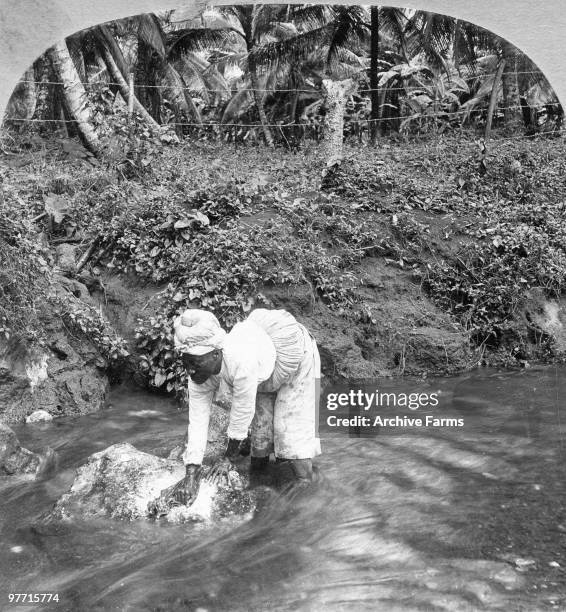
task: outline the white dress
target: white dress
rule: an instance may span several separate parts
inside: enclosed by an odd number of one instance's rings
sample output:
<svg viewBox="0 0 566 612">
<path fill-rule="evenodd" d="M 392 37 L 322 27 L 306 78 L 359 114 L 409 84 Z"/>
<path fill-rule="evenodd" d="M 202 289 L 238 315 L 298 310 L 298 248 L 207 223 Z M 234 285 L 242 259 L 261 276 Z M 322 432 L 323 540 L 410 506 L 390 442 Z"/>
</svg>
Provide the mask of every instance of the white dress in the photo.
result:
<svg viewBox="0 0 566 612">
<path fill-rule="evenodd" d="M 189 413 L 188 442 L 183 458 L 185 463 L 201 464 L 205 452 L 210 412 L 213 399 L 230 402 L 231 406 L 228 437 L 240 440 L 245 438 L 251 425 L 252 456 L 261 457 L 274 452 L 277 457 L 288 459 L 300 459 L 311 458 L 320 453 L 320 442 L 317 436 L 318 401 L 320 386 L 320 361 L 316 343 L 305 328 L 286 311 L 257 309 L 243 322 L 236 325 L 224 340 L 222 369 L 219 374 L 211 377 L 202 386 L 189 381 Z"/>
</svg>

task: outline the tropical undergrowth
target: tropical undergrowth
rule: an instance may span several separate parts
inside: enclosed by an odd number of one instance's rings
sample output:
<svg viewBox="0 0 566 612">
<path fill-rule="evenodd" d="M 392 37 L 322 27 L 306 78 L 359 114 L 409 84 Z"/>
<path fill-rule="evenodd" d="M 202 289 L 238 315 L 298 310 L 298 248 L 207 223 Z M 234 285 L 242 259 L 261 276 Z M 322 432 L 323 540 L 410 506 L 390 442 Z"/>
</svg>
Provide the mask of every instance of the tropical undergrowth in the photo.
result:
<svg viewBox="0 0 566 612">
<path fill-rule="evenodd" d="M 144 197 L 136 197 L 136 188 L 128 184 L 119 185 L 80 204 L 75 212 L 81 226 L 89 227 L 89 239 L 97 241 L 97 264 L 118 273 L 134 273 L 137 277 L 162 286 L 158 308 L 152 316 L 140 322 L 136 335 L 140 370 L 151 384 L 169 391 L 183 389 L 185 374 L 173 349 L 172 324 L 174 317 L 189 306 L 212 310 L 227 329 L 255 307 L 264 305 L 266 300 L 261 291 L 263 286 L 305 284 L 311 288 L 313 300 L 322 300 L 332 308 L 344 312 L 356 305 L 351 293 L 353 281 L 348 269 L 372 250 L 389 248 L 370 221 L 354 223 L 355 211 L 331 196 L 297 197 L 275 185 L 241 184 L 235 181 L 219 186 L 206 184 L 197 190 L 178 192 L 174 198 L 169 190 L 144 191 Z M 265 214 L 272 215 L 271 221 L 257 225 L 254 219 Z"/>
<path fill-rule="evenodd" d="M 49 283 L 49 250 L 35 239 L 33 228 L 25 219 L 24 210 L 24 202 L 9 190 L 5 190 L 0 201 L 0 337 L 6 344 L 11 345 L 20 342 L 39 342 L 42 337 L 42 328 L 41 319 L 45 309 L 45 304 Z"/>
<path fill-rule="evenodd" d="M 364 207 L 372 206 L 377 191 L 389 193 L 378 204 L 380 210 L 393 214 L 392 223 L 401 243 L 405 237 L 406 257 L 411 258 L 425 290 L 438 305 L 456 316 L 477 346 L 500 347 L 504 341 L 516 345 L 525 341 L 516 331 L 514 321 L 530 290 L 542 290 L 547 299 L 559 299 L 563 291 L 566 272 L 566 222 L 563 215 L 566 205 L 566 161 L 563 141 L 542 139 L 513 143 L 495 141 L 488 153 L 472 141 L 463 146 L 461 142 L 447 140 L 442 148 L 426 146 L 415 152 L 396 148 L 391 151 L 385 180 L 375 181 L 376 165 L 368 158 L 347 162 L 326 180 L 329 187 Z M 430 227 L 440 218 L 450 220 L 450 228 L 442 238 L 447 244 L 430 245 Z M 429 223 L 418 222 L 416 213 L 425 214 Z M 397 187 L 390 188 L 396 177 Z"/>
<path fill-rule="evenodd" d="M 93 249 L 86 268 L 95 276 L 104 270 L 133 275 L 162 289 L 155 309 L 138 323 L 135 347 L 128 347 L 92 309 L 59 304 L 65 323 L 92 337 L 109 361 L 131 360 L 149 385 L 168 391 L 182 391 L 186 376 L 173 348 L 172 325 L 174 317 L 188 306 L 212 310 L 227 328 L 267 301 L 262 290 L 275 285 L 308 287 L 313 299 L 355 322 L 362 311 L 352 270 L 368 256 L 379 257 L 407 272 L 442 309 L 452 313 L 467 331 L 475 344 L 497 348 L 529 289 L 541 288 L 548 298 L 561 295 L 566 267 L 564 209 L 566 197 L 563 141 L 546 140 L 496 144 L 485 154 L 472 139 L 446 138 L 440 143 L 347 149 L 345 162 L 322 173 L 316 150 L 295 153 L 203 143 L 163 142 L 162 135 L 142 134 L 123 128 L 123 146 L 110 147 L 106 160 L 82 160 L 59 148 L 24 170 L 28 178 L 3 201 L 18 221 L 0 247 L 0 256 L 7 272 L 0 306 L 1 330 L 31 330 L 27 320 L 38 320 L 33 311 L 45 307 L 37 279 L 49 286 L 50 251 L 44 241 L 64 240 L 66 236 L 79 241 L 81 254 Z M 43 231 L 43 244 L 29 221 L 54 205 L 54 191 L 63 203 L 58 209 L 64 220 Z M 6 182 L 12 186 L 23 171 L 7 171 Z M 442 236 L 434 227 L 443 221 Z"/>
<path fill-rule="evenodd" d="M 548 299 L 559 299 L 563 291 L 566 272 L 566 224 L 564 217 L 566 191 L 565 178 L 566 164 L 561 157 L 548 158 L 548 153 L 536 154 L 506 156 L 492 160 L 485 175 L 468 177 L 463 186 L 469 203 L 474 203 L 479 222 L 465 228 L 463 233 L 473 239 L 452 261 L 444 261 L 432 266 L 428 278 L 429 290 L 439 304 L 455 313 L 471 332 L 476 342 L 497 346 L 508 331 L 529 290 L 540 287 Z"/>
</svg>

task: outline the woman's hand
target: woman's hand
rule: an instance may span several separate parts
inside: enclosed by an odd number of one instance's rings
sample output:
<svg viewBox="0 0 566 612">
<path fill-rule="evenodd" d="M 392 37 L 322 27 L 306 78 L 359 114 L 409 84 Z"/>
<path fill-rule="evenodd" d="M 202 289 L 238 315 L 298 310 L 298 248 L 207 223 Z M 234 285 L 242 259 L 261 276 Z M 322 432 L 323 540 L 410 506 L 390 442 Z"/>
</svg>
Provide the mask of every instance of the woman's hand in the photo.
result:
<svg viewBox="0 0 566 612">
<path fill-rule="evenodd" d="M 201 465 L 190 464 L 186 466 L 186 476 L 176 484 L 171 494 L 171 496 L 174 500 L 183 505 L 189 505 L 194 502 L 198 494 L 202 474 L 201 473 Z"/>
<path fill-rule="evenodd" d="M 207 478 L 211 483 L 219 485 L 224 477 L 230 485 L 230 478 L 229 474 L 232 467 L 232 463 L 229 458 L 225 456 L 215 461 L 207 477 Z"/>
<path fill-rule="evenodd" d="M 230 470 L 233 469 L 233 463 L 237 461 L 240 456 L 242 444 L 243 441 L 229 438 L 226 450 L 224 456 L 213 463 L 211 470 L 208 475 L 207 478 L 210 482 L 219 485 L 224 477 L 227 482 L 231 486 L 230 474 Z"/>
</svg>

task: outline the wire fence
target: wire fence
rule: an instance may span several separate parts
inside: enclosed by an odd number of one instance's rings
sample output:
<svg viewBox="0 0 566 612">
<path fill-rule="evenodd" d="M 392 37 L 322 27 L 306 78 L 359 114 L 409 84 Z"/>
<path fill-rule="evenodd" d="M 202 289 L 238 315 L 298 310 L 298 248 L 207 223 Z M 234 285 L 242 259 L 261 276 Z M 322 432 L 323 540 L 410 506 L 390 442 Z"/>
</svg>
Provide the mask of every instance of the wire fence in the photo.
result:
<svg viewBox="0 0 566 612">
<path fill-rule="evenodd" d="M 149 89 L 186 91 L 197 94 L 202 92 L 211 93 L 227 93 L 228 89 L 224 90 L 217 88 L 178 86 L 164 85 L 141 83 L 136 82 L 135 86 L 139 88 Z M 320 90 L 314 86 L 309 89 L 295 88 L 236 88 L 230 93 L 247 92 L 270 93 L 314 93 Z M 356 94 L 371 93 L 375 91 L 401 91 L 405 92 L 416 91 L 421 91 L 427 88 L 426 84 L 419 86 L 410 86 L 394 87 L 380 86 L 376 88 L 363 88 L 356 91 Z M 74 81 L 73 84 L 80 84 L 86 86 L 103 86 L 122 87 L 123 83 L 99 80 L 101 81 Z M 60 81 L 42 81 L 26 79 L 21 79 L 18 83 L 34 84 L 39 85 L 53 85 L 58 86 L 66 84 Z M 514 71 L 512 72 L 505 72 L 501 75 L 526 75 L 528 74 L 544 76 L 541 71 Z M 465 81 L 468 81 L 495 76 L 496 73 L 478 73 L 477 75 L 463 78 L 458 77 Z M 455 82 L 455 79 L 448 78 L 447 83 Z M 353 75 L 362 73 L 369 70 L 363 69 Z"/>
<path fill-rule="evenodd" d="M 393 117 L 377 118 L 359 118 L 357 119 L 352 116 L 345 115 L 345 121 L 351 124 L 370 125 L 375 123 L 390 122 L 394 119 L 400 121 L 415 120 L 420 119 L 425 120 L 439 118 L 445 119 L 449 117 L 461 117 L 466 114 L 467 110 L 463 109 L 458 111 L 423 112 L 392 118 Z M 189 122 L 169 121 L 163 125 L 174 126 L 213 127 L 242 127 L 251 128 L 255 127 L 260 128 L 264 127 L 285 128 L 298 127 L 302 125 L 308 125 L 308 123 L 295 122 L 261 123 L 219 122 Z M 59 123 L 81 123 L 76 119 L 54 119 L 5 117 L 4 121 L 11 121 Z M 498 111 L 512 110 L 516 110 L 516 106 L 508 106 L 504 107 L 498 107 Z"/>
<path fill-rule="evenodd" d="M 472 139 L 468 133 L 461 138 L 457 133 L 411 135 L 410 137 L 393 139 L 386 136 L 378 139 L 375 145 L 377 150 L 394 152 L 398 148 L 406 152 L 409 145 L 410 155 L 404 154 L 403 158 L 406 163 L 419 163 L 423 158 L 423 153 L 428 159 L 432 155 L 445 155 L 450 151 L 467 149 L 470 156 L 476 156 L 479 160 L 487 156 L 497 155 L 500 151 L 513 143 L 520 141 L 533 143 L 546 141 L 549 136 L 556 138 L 566 138 L 566 130 L 558 129 L 548 133 L 524 134 L 509 136 L 497 135 L 486 142 L 482 135 L 478 134 Z M 364 144 L 370 146 L 369 138 Z M 260 125 L 252 125 L 256 130 Z M 0 151 L 5 152 L 0 143 Z M 236 139 L 232 144 L 237 146 Z M 355 143 L 357 149 L 360 143 Z M 345 146 L 348 146 L 348 139 Z"/>
<path fill-rule="evenodd" d="M 347 138 L 361 138 L 374 125 L 388 124 L 395 127 L 392 133 L 402 128 L 415 128 L 417 134 L 410 134 L 411 138 L 422 135 L 419 131 L 429 129 L 437 122 L 437 127 L 450 124 L 452 129 L 459 118 L 461 127 L 475 112 L 481 117 L 485 110 L 483 106 L 465 106 L 465 103 L 456 110 L 448 110 L 441 108 L 442 100 L 431 98 L 429 104 L 424 106 L 417 113 L 407 107 L 404 112 L 394 116 L 373 118 L 368 117 L 369 108 L 354 107 L 346 110 L 344 117 L 345 134 Z M 248 133 L 244 138 L 265 128 L 273 130 L 285 140 L 292 138 L 320 140 L 324 126 L 324 116 L 312 113 L 308 116 L 303 114 L 298 120 L 292 121 L 283 120 L 266 123 L 257 122 L 210 120 L 167 120 L 162 126 L 175 129 L 179 134 L 201 137 L 210 136 L 232 138 L 242 138 L 242 129 Z M 562 108 L 560 102 L 556 101 L 542 104 L 532 109 L 543 108 L 550 127 L 539 131 L 557 136 L 562 135 Z M 58 118 L 43 118 L 4 116 L 4 122 L 13 122 L 19 124 L 31 124 L 76 125 L 82 123 L 77 119 L 64 117 Z M 231 95 L 241 92 L 260 92 L 264 94 L 291 93 L 297 94 L 306 93 L 321 95 L 321 89 L 314 86 L 310 89 L 290 88 L 255 89 L 251 88 L 240 88 L 232 91 Z M 384 91 L 427 92 L 427 84 L 420 86 L 364 88 L 354 92 L 358 95 Z M 204 93 L 229 94 L 227 90 L 206 88 L 184 87 L 175 87 L 175 89 L 191 92 L 196 95 Z M 101 81 L 75 81 L 89 87 L 104 87 L 115 86 L 123 89 L 124 83 Z M 43 86 L 64 86 L 65 82 L 23 79 L 18 82 Z M 136 88 L 172 89 L 169 85 L 162 85 L 135 83 Z M 497 113 L 504 113 L 509 110 L 517 110 L 517 106 L 503 106 L 497 105 Z M 464 80 L 469 80 L 494 76 L 495 73 L 484 73 L 469 77 Z M 505 138 L 509 141 L 518 138 L 532 138 L 538 136 L 535 129 L 536 133 Z M 505 74 L 529 74 L 543 75 L 541 71 L 530 71 L 510 72 Z M 208 110 L 217 108 L 209 105 Z"/>
</svg>

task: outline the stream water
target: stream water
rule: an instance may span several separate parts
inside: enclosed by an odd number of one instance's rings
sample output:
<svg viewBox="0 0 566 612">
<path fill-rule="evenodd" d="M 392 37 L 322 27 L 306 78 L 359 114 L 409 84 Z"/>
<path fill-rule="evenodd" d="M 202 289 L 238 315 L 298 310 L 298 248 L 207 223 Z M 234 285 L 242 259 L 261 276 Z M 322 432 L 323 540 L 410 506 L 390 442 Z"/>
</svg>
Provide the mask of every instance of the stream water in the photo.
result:
<svg viewBox="0 0 566 612">
<path fill-rule="evenodd" d="M 258 611 L 385 610 L 566 610 L 566 530 L 565 427 L 566 370 L 552 367 L 514 372 L 477 371 L 461 377 L 427 381 L 428 387 L 439 391 L 452 416 L 465 418 L 465 427 L 414 429 L 367 439 L 340 437 L 323 440 L 323 455 L 316 459 L 323 479 L 308 489 L 274 496 L 251 522 L 211 527 L 103 520 L 40 526 L 36 521 L 72 483 L 75 470 L 90 454 L 117 442 L 128 441 L 141 450 L 162 454 L 183 439 L 187 416 L 170 400 L 127 389 L 114 390 L 108 407 L 97 414 L 14 428 L 23 446 L 38 451 L 48 446 L 58 451 L 58 471 L 40 482 L 18 477 L 0 478 L 0 610 L 125 610 Z M 58 593 L 58 603 L 9 604 L 8 593 Z"/>
</svg>

